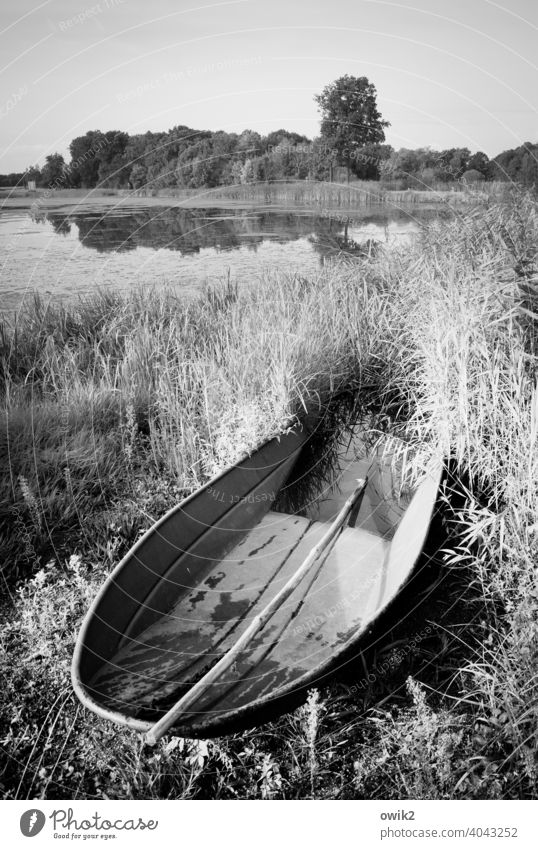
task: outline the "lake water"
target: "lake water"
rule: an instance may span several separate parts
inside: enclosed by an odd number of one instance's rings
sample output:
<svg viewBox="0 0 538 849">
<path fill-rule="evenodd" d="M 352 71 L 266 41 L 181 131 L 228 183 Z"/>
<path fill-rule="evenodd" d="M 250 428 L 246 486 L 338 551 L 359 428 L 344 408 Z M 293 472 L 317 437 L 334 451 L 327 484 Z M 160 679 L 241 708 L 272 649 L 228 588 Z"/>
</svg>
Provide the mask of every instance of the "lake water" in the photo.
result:
<svg viewBox="0 0 538 849">
<path fill-rule="evenodd" d="M 37 291 L 46 299 L 70 299 L 91 294 L 97 287 L 124 291 L 133 286 L 173 285 L 183 296 L 192 296 L 204 286 L 229 278 L 241 285 L 256 284 L 267 270 L 316 274 L 324 263 L 337 256 L 353 256 L 368 239 L 390 244 L 407 242 L 415 237 L 425 223 L 447 212 L 436 209 L 389 209 L 385 207 L 350 213 L 348 221 L 335 212 L 332 218 L 305 211 L 238 209 L 191 209 L 161 206 L 146 207 L 93 209 L 89 211 L 52 211 L 33 216 L 28 210 L 0 210 L 0 253 L 2 265 L 0 275 L 1 311 L 16 310 Z"/>
</svg>

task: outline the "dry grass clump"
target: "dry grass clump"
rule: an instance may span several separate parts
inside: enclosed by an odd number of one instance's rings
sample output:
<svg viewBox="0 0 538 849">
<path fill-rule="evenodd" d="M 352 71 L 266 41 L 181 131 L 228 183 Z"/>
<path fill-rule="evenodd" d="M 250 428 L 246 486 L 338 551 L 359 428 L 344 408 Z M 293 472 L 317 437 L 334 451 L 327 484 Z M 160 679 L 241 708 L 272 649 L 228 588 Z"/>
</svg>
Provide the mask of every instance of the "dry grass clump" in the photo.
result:
<svg viewBox="0 0 538 849">
<path fill-rule="evenodd" d="M 218 798 L 464 798 L 535 797 L 538 713 L 537 459 L 538 399 L 536 379 L 538 214 L 533 199 L 521 197 L 428 228 L 420 245 L 326 268 L 316 279 L 270 278 L 247 292 L 224 286 L 186 305 L 169 293 L 135 293 L 128 300 L 106 296 L 71 307 L 46 308 L 38 301 L 15 328 L 2 328 L 3 409 L 0 543 L 4 557 L 3 583 L 15 596 L 4 604 L 10 620 L 2 635 L 2 746 L 9 754 L 0 777 L 5 797 Z M 103 576 L 142 529 L 186 492 L 309 409 L 322 408 L 342 390 L 357 391 L 363 404 L 375 407 L 376 425 L 447 459 L 454 473 L 446 512 L 454 532 L 436 582 L 448 598 L 418 609 L 414 630 L 429 636 L 395 666 L 381 662 L 392 637 L 381 635 L 379 664 L 354 671 L 368 686 L 312 692 L 303 708 L 273 724 L 222 740 L 192 742 L 171 738 L 149 751 L 135 734 L 99 721 L 76 705 L 68 680 L 70 654 L 80 619 Z M 347 414 L 332 413 L 327 423 L 345 425 Z M 410 637 L 400 622 L 400 644 Z M 452 621 L 438 612 L 454 608 Z"/>
<path fill-rule="evenodd" d="M 454 777 L 464 769 L 466 761 L 466 752 L 462 745 L 464 717 L 446 710 L 436 712 L 429 706 L 425 692 L 418 682 L 409 677 L 406 683 L 411 702 L 411 706 L 395 715 L 376 710 L 373 721 L 374 731 L 364 754 L 359 756 L 355 764 L 355 776 L 354 781 L 357 792 L 363 797 L 426 799 L 448 799 L 454 797 Z"/>
</svg>

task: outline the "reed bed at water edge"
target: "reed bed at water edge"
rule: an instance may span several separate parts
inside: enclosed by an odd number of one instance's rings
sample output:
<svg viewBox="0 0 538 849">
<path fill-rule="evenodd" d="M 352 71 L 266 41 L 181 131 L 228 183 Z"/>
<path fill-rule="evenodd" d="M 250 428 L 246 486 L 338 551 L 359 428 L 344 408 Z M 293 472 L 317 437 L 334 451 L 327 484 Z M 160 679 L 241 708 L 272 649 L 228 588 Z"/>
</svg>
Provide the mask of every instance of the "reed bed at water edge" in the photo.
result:
<svg viewBox="0 0 538 849">
<path fill-rule="evenodd" d="M 208 204 L 214 200 L 310 208 L 320 210 L 359 209 L 369 205 L 388 204 L 397 208 L 419 205 L 455 205 L 459 206 L 499 199 L 510 192 L 509 183 L 493 182 L 473 187 L 460 182 L 450 186 L 440 183 L 432 187 L 417 181 L 417 188 L 407 189 L 397 186 L 398 180 L 386 184 L 378 181 L 356 180 L 349 182 L 327 182 L 303 180 L 294 182 L 278 181 L 228 185 L 209 189 L 172 189 L 152 190 L 151 194 L 163 197 L 177 197 L 185 200 L 194 199 Z M 120 194 L 132 194 L 123 190 Z"/>
</svg>

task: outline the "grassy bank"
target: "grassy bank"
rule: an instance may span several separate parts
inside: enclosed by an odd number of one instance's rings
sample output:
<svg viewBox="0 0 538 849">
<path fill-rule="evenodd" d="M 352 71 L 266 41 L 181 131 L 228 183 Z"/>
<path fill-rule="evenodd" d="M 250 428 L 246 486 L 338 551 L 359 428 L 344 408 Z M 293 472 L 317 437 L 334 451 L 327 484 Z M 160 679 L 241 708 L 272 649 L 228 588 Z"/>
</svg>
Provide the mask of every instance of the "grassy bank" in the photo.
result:
<svg viewBox="0 0 538 849">
<path fill-rule="evenodd" d="M 406 798 L 536 797 L 538 682 L 536 554 L 537 426 L 535 290 L 538 214 L 531 199 L 521 198 L 430 227 L 419 246 L 325 268 L 317 279 L 272 278 L 247 294 L 225 287 L 184 306 L 169 293 L 137 294 L 128 299 L 103 296 L 70 308 L 45 308 L 38 302 L 1 335 L 3 383 L 1 547 L 4 609 L 8 622 L 2 633 L 2 746 L 8 754 L 0 778 L 5 798 L 39 797 Z M 92 595 L 117 559 L 154 518 L 209 476 L 313 406 L 325 404 L 342 385 L 356 391 L 363 405 L 375 409 L 376 423 L 451 459 L 455 479 L 445 518 L 453 532 L 446 549 L 401 602 L 401 616 L 386 620 L 344 677 L 311 693 L 304 707 L 277 722 L 240 735 L 203 743 L 170 738 L 151 751 L 136 735 L 102 722 L 79 707 L 70 689 L 68 670 L 76 630 Z"/>
</svg>

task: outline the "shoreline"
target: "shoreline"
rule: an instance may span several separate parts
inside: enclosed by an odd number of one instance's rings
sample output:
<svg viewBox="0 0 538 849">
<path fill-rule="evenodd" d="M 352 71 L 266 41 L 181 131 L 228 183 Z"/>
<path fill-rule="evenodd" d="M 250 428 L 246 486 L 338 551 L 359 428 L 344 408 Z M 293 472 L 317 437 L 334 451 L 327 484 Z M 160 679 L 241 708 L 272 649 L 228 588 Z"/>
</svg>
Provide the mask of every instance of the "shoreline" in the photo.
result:
<svg viewBox="0 0 538 849">
<path fill-rule="evenodd" d="M 238 209 L 242 208 L 297 209 L 326 214 L 328 210 L 352 212 L 364 212 L 365 208 L 373 207 L 377 209 L 414 206 L 440 208 L 444 206 L 449 208 L 466 206 L 488 198 L 487 192 L 468 193 L 449 191 L 444 192 L 411 190 L 399 191 L 380 190 L 380 195 L 369 194 L 361 187 L 355 190 L 360 193 L 359 200 L 350 203 L 349 191 L 353 191 L 353 185 L 347 186 L 316 184 L 294 184 L 283 186 L 272 184 L 268 187 L 260 186 L 256 195 L 245 186 L 220 187 L 203 191 L 187 190 L 173 192 L 163 189 L 156 195 L 142 194 L 138 191 L 97 189 L 35 190 L 0 188 L 0 211 L 40 209 L 46 211 L 84 212 L 92 210 L 117 208 L 123 210 L 161 206 L 191 209 L 204 208 Z M 297 192 L 307 193 L 313 189 L 327 192 L 327 196 L 297 198 Z M 295 197 L 278 198 L 278 194 L 286 194 L 286 190 Z M 347 202 L 342 203 L 342 194 Z M 331 197 L 335 192 L 338 198 Z"/>
</svg>

